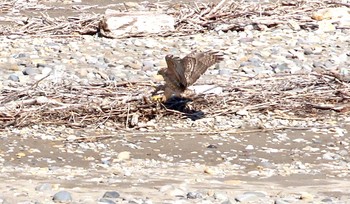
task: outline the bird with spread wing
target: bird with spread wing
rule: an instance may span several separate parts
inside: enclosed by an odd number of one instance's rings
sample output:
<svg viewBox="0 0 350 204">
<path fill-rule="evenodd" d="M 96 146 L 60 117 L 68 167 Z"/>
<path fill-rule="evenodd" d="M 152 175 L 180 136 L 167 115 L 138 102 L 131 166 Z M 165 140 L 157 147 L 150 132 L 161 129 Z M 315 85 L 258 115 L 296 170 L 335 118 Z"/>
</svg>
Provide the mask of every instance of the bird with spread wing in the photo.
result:
<svg viewBox="0 0 350 204">
<path fill-rule="evenodd" d="M 158 74 L 162 75 L 165 81 L 164 90 L 164 101 L 168 100 L 172 95 L 180 96 L 186 89 L 197 81 L 201 75 L 203 75 L 206 70 L 213 65 L 223 60 L 223 56 L 217 52 L 212 51 L 200 52 L 195 51 L 189 54 L 183 58 L 175 57 L 172 55 L 167 55 L 165 58 L 167 65 L 167 67 L 159 70 Z"/>
</svg>

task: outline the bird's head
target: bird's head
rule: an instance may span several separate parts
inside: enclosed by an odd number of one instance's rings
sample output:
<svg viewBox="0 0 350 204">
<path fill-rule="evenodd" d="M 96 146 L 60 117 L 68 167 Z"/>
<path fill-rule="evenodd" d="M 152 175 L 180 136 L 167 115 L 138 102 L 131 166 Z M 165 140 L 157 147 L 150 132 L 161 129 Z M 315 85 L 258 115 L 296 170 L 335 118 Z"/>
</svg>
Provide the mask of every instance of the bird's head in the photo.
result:
<svg viewBox="0 0 350 204">
<path fill-rule="evenodd" d="M 173 58 L 173 55 L 171 54 L 169 54 L 165 56 L 165 59 L 168 60 Z"/>
</svg>

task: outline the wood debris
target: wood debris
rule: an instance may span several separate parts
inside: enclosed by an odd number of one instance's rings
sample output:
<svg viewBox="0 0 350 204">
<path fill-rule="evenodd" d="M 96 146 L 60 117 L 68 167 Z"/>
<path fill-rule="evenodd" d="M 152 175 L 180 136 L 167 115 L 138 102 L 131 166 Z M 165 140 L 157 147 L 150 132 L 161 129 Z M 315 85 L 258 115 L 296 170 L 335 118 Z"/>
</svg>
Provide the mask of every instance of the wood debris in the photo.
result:
<svg viewBox="0 0 350 204">
<path fill-rule="evenodd" d="M 331 76 L 323 74 L 314 73 L 312 74 L 277 75 L 273 77 L 259 78 L 253 78 L 248 82 L 243 80 L 229 84 L 221 85 L 225 91 L 220 95 L 211 94 L 194 96 L 187 99 L 175 99 L 164 104 L 150 100 L 151 93 L 155 90 L 151 83 L 145 82 L 125 82 L 117 84 L 111 83 L 92 84 L 88 86 L 82 86 L 78 84 L 67 84 L 63 83 L 59 85 L 35 84 L 31 87 L 14 89 L 4 88 L 0 94 L 0 128 L 11 126 L 19 127 L 38 124 L 64 125 L 77 128 L 85 127 L 89 125 L 106 125 L 121 129 L 140 126 L 145 127 L 150 120 L 165 117 L 173 117 L 198 119 L 204 117 L 228 116 L 237 114 L 241 109 L 251 113 L 257 112 L 262 113 L 288 113 L 299 118 L 313 117 L 317 116 L 321 119 L 333 112 L 337 114 L 348 114 L 350 110 L 350 85 Z"/>
<path fill-rule="evenodd" d="M 170 36 L 187 35 L 200 32 L 206 32 L 210 30 L 221 31 L 225 32 L 232 31 L 242 31 L 248 26 L 252 26 L 254 29 L 261 30 L 278 26 L 288 25 L 292 20 L 296 26 L 305 29 L 318 29 L 317 21 L 312 18 L 314 11 L 329 8 L 343 6 L 330 2 L 294 0 L 296 1 L 278 1 L 274 3 L 248 2 L 242 2 L 234 0 L 222 0 L 218 4 L 210 3 L 175 4 L 153 3 L 142 4 L 142 9 L 152 12 L 162 13 L 165 15 L 171 15 L 175 20 L 175 31 L 171 31 L 165 30 L 164 32 L 150 33 L 145 32 L 124 34 L 122 37 L 162 36 Z M 26 34 L 37 35 L 47 34 L 54 35 L 63 35 L 86 34 L 90 35 L 99 33 L 104 21 L 104 16 L 87 11 L 97 6 L 75 6 L 71 9 L 84 11 L 85 12 L 77 16 L 66 17 L 62 16 L 54 17 L 48 15 L 47 11 L 56 8 L 41 5 L 37 5 L 30 8 L 41 12 L 41 16 L 12 16 L 2 17 L 2 21 L 14 22 L 11 28 L 5 27 L 0 32 L 3 35 L 15 34 L 22 35 Z M 13 9 L 17 10 L 26 9 L 21 5 L 9 2 L 0 3 L 1 12 L 9 12 Z M 120 9 L 120 13 L 126 15 L 133 13 L 128 6 L 121 4 L 124 9 Z M 338 30 L 345 26 L 338 26 Z"/>
</svg>

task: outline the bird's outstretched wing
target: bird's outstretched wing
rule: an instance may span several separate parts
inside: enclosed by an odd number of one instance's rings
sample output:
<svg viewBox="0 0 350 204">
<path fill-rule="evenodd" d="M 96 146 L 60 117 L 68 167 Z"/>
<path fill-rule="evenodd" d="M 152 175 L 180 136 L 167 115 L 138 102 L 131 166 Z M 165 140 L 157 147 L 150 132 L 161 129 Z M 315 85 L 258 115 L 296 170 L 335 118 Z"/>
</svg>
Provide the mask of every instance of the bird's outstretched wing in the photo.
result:
<svg viewBox="0 0 350 204">
<path fill-rule="evenodd" d="M 223 60 L 223 56 L 217 52 L 209 51 L 205 51 L 207 52 L 193 52 L 188 55 L 181 60 L 183 69 L 184 69 L 184 76 L 185 82 L 181 82 L 187 87 L 195 83 L 198 79 L 208 68 L 217 63 Z"/>
<path fill-rule="evenodd" d="M 181 60 L 179 57 L 175 57 L 172 55 L 167 55 L 165 58 L 167 64 L 167 68 L 161 69 L 159 72 L 164 78 L 166 82 L 166 84 L 172 84 L 172 86 L 182 90 L 183 88 L 183 91 L 186 87 L 186 85 L 182 82 L 185 82 L 184 68 L 183 68 Z"/>
<path fill-rule="evenodd" d="M 181 81 L 185 80 L 185 76 L 184 73 L 185 71 L 182 65 L 181 58 L 177 57 L 175 57 L 172 55 L 168 55 L 165 57 L 168 68 L 170 71 L 169 75 L 170 74 L 174 74 L 176 78 L 179 82 L 183 82 Z M 184 83 L 183 85 L 185 85 Z"/>
</svg>

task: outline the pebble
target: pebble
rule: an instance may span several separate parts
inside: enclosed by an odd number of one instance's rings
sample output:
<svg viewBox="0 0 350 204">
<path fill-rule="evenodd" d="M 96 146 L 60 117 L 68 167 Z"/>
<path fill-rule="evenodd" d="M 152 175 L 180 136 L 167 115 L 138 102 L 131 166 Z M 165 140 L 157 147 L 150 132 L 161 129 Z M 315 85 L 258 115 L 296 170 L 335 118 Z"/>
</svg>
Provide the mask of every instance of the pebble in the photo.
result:
<svg viewBox="0 0 350 204">
<path fill-rule="evenodd" d="M 252 193 L 244 193 L 246 194 L 242 194 L 235 197 L 235 200 L 239 202 L 250 202 L 258 200 L 259 198 L 258 196 Z"/>
<path fill-rule="evenodd" d="M 152 69 L 156 66 L 155 63 L 155 62 L 148 60 L 144 61 L 143 60 L 142 66 L 144 70 Z"/>
<path fill-rule="evenodd" d="M 8 79 L 15 82 L 19 82 L 20 80 L 18 76 L 14 74 L 9 75 L 9 78 Z"/>
<path fill-rule="evenodd" d="M 328 153 L 323 154 L 322 158 L 326 160 L 336 160 L 341 159 L 341 156 L 337 154 L 330 152 L 326 152 Z"/>
<path fill-rule="evenodd" d="M 312 202 L 314 198 L 315 197 L 311 194 L 307 192 L 301 192 L 300 197 L 300 199 L 308 202 Z"/>
<path fill-rule="evenodd" d="M 35 190 L 38 191 L 51 191 L 52 189 L 52 185 L 48 183 L 43 183 L 45 184 L 42 184 L 38 186 L 35 187 Z"/>
<path fill-rule="evenodd" d="M 70 193 L 66 191 L 61 191 L 57 192 L 56 194 L 54 194 L 53 198 L 52 198 L 54 202 L 62 203 L 63 202 L 68 202 L 72 201 L 72 197 Z"/>
<path fill-rule="evenodd" d="M 103 196 L 103 198 L 119 198 L 120 196 L 120 194 L 116 191 L 107 191 Z"/>
<path fill-rule="evenodd" d="M 274 203 L 275 204 L 289 204 L 293 202 L 286 201 L 282 199 L 276 199 Z"/>
<path fill-rule="evenodd" d="M 248 150 L 254 150 L 254 146 L 252 145 L 247 145 L 245 149 Z"/>
<path fill-rule="evenodd" d="M 115 204 L 117 203 L 109 199 L 104 198 L 100 198 L 102 199 L 99 199 L 98 204 Z"/>
<path fill-rule="evenodd" d="M 191 192 L 187 193 L 186 197 L 189 199 L 199 199 L 203 197 L 201 193 L 195 192 Z"/>
<path fill-rule="evenodd" d="M 29 67 L 27 69 L 26 67 L 23 71 L 23 74 L 26 75 L 33 75 L 41 73 L 38 71 L 40 70 L 38 70 L 34 68 Z"/>
<path fill-rule="evenodd" d="M 213 196 L 214 198 L 215 199 L 221 201 L 225 201 L 229 199 L 226 193 L 219 192 L 215 192 Z"/>
<path fill-rule="evenodd" d="M 126 151 L 122 151 L 124 152 L 120 152 L 117 157 L 118 160 L 121 161 L 130 159 L 130 152 Z"/>
<path fill-rule="evenodd" d="M 220 69 L 219 71 L 219 75 L 226 76 L 231 76 L 231 71 L 228 69 Z"/>
</svg>

